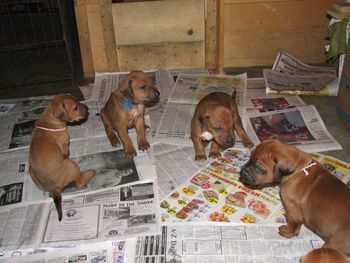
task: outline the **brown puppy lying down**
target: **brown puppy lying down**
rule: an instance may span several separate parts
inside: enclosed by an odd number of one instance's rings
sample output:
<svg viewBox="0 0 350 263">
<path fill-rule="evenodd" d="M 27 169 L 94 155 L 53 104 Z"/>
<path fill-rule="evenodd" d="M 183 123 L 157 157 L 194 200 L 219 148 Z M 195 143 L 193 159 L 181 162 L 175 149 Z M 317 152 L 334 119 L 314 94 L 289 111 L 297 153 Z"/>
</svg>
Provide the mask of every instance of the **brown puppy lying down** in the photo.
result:
<svg viewBox="0 0 350 263">
<path fill-rule="evenodd" d="M 323 247 L 336 249 L 349 256 L 350 252 L 350 189 L 342 182 L 328 171 L 318 162 L 312 159 L 311 155 L 298 149 L 294 146 L 285 144 L 277 140 L 267 140 L 256 147 L 252 152 L 249 162 L 241 169 L 240 176 L 240 180 L 247 185 L 256 186 L 276 182 L 280 182 L 280 193 L 281 199 L 286 211 L 286 215 L 287 225 L 280 226 L 279 231 L 280 235 L 287 238 L 298 236 L 302 224 L 304 224 L 325 239 L 325 243 Z"/>
<path fill-rule="evenodd" d="M 307 255 L 302 258 L 301 263 L 350 263 L 350 259 L 345 256 L 345 255 L 334 249 L 328 248 L 319 248 L 309 252 Z"/>
<path fill-rule="evenodd" d="M 53 198 L 58 214 L 59 221 L 62 221 L 61 192 L 70 182 L 74 181 L 78 187 L 83 187 L 95 174 L 95 170 L 88 170 L 82 173 L 76 163 L 69 158 L 70 153 L 69 148 L 70 137 L 66 125 L 66 123 L 86 120 L 88 113 L 88 108 L 84 105 L 80 103 L 71 95 L 62 94 L 54 97 L 53 99 L 36 122 L 36 128 L 33 134 L 30 146 L 29 161 L 29 172 L 33 181 L 39 189 L 45 192 L 50 192 Z"/>
<path fill-rule="evenodd" d="M 233 92 L 232 96 L 227 95 L 226 93 L 218 92 L 214 92 L 205 96 L 198 104 L 191 122 L 191 137 L 195 150 L 195 160 L 203 160 L 207 159 L 204 149 L 207 141 L 212 141 L 209 157 L 214 158 L 221 156 L 220 150 L 228 148 L 233 146 L 235 141 L 235 130 L 242 141 L 244 146 L 249 148 L 253 147 L 253 144 L 244 130 L 238 111 L 237 106 L 235 102 L 236 92 Z"/>
<path fill-rule="evenodd" d="M 145 104 L 150 103 L 154 103 L 158 101 L 160 93 L 155 86 L 151 78 L 141 71 L 132 71 L 121 82 L 118 89 L 113 91 L 104 107 L 101 111 L 101 118 L 104 124 L 106 133 L 113 147 L 116 147 L 120 142 L 118 138 L 119 137 L 123 145 L 126 157 L 132 158 L 136 155 L 136 151 L 128 134 L 128 129 L 135 127 L 137 135 L 138 146 L 139 150 L 147 150 L 150 146 L 146 138 L 145 131 L 145 124 L 144 120 Z"/>
</svg>

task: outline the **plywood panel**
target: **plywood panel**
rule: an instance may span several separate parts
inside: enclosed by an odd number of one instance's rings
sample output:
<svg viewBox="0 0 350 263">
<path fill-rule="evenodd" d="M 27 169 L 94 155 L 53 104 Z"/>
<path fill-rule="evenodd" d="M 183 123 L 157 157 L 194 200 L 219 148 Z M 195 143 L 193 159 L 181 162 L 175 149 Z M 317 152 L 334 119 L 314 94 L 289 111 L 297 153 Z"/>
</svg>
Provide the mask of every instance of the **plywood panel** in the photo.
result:
<svg viewBox="0 0 350 263">
<path fill-rule="evenodd" d="M 219 29 L 218 25 L 219 17 L 219 0 L 207 0 L 207 8 L 205 24 L 205 29 L 206 33 L 205 40 L 205 67 L 208 69 L 218 69 L 218 61 L 219 43 L 218 39 Z"/>
<path fill-rule="evenodd" d="M 94 75 L 94 68 L 91 50 L 90 39 L 90 34 L 88 24 L 88 20 L 86 10 L 86 5 L 84 0 L 75 0 L 74 3 L 75 14 L 77 23 L 77 28 L 78 32 L 80 49 L 83 67 L 84 76 L 89 77 L 95 76 Z"/>
<path fill-rule="evenodd" d="M 330 0 L 305 0 L 301 1 L 270 2 L 262 3 L 230 4 L 225 4 L 224 33 L 224 67 L 272 65 L 279 50 L 289 52 L 307 63 L 314 63 L 325 62 L 324 44 L 327 33 L 328 20 L 326 16 L 326 9 L 336 1 Z"/>
<path fill-rule="evenodd" d="M 88 20 L 89 30 L 90 34 L 91 50 L 94 66 L 95 72 L 104 72 L 108 71 L 108 65 L 106 53 L 105 44 L 100 13 L 99 3 L 98 0 L 90 0 L 86 2 L 86 9 Z"/>
<path fill-rule="evenodd" d="M 157 1 L 113 4 L 112 8 L 116 41 L 117 46 L 126 45 L 151 44 L 161 43 L 184 42 L 203 41 L 205 38 L 204 20 L 205 4 L 205 0 L 178 0 L 176 1 Z"/>
<path fill-rule="evenodd" d="M 105 48 L 107 63 L 108 71 L 118 71 L 119 69 L 117 53 L 116 46 L 113 21 L 112 13 L 111 0 L 99 0 L 101 20 L 102 27 L 104 40 L 105 44 Z"/>
<path fill-rule="evenodd" d="M 203 68 L 205 63 L 205 44 L 204 40 L 199 42 L 189 42 L 177 43 L 155 44 L 142 45 L 128 46 L 119 46 L 118 49 L 119 66 L 121 71 L 129 71 L 134 69 L 145 70 L 156 69 L 161 67 L 174 69 Z"/>
</svg>

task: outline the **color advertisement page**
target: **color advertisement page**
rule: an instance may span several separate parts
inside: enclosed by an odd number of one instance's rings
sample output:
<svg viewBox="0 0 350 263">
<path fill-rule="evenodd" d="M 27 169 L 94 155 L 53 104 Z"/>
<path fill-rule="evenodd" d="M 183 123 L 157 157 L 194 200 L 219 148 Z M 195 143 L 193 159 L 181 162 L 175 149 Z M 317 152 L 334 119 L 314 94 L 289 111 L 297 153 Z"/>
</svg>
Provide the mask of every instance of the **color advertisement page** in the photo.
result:
<svg viewBox="0 0 350 263">
<path fill-rule="evenodd" d="M 162 223 L 167 225 L 176 224 L 180 222 L 218 222 L 249 223 L 281 223 L 285 221 L 281 202 L 279 196 L 278 188 L 275 186 L 268 187 L 261 189 L 251 189 L 242 184 L 239 180 L 239 174 L 240 168 L 249 158 L 249 152 L 232 149 L 228 149 L 223 153 L 222 157 L 215 159 L 208 165 L 196 172 L 191 178 L 162 200 L 160 205 L 161 209 L 161 217 Z"/>
</svg>

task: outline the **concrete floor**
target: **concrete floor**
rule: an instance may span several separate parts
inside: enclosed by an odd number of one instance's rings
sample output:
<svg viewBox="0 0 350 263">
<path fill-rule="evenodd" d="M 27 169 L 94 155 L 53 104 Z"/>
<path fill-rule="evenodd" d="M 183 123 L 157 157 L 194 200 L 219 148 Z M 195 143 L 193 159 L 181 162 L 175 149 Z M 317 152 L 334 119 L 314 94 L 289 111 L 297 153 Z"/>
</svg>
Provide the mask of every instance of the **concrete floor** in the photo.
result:
<svg viewBox="0 0 350 263">
<path fill-rule="evenodd" d="M 300 96 L 306 104 L 311 104 L 315 105 L 325 124 L 328 130 L 337 141 L 342 145 L 343 149 L 334 151 L 321 152 L 322 154 L 329 155 L 344 161 L 350 163 L 350 132 L 341 124 L 337 118 L 335 113 L 336 103 L 336 97 L 316 96 Z M 239 74 L 247 72 L 249 78 L 262 77 L 262 68 L 271 68 L 271 66 L 267 66 L 265 67 L 237 68 L 225 68 L 225 73 L 231 75 Z"/>
</svg>

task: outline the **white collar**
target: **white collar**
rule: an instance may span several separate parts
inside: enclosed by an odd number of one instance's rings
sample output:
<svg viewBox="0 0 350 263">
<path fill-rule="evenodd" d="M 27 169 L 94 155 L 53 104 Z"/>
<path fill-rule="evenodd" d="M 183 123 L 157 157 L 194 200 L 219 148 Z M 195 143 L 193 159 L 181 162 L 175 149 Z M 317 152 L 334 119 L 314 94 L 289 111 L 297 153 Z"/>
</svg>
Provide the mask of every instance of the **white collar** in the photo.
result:
<svg viewBox="0 0 350 263">
<path fill-rule="evenodd" d="M 302 169 L 305 174 L 305 176 L 308 176 L 309 174 L 310 173 L 306 170 L 309 168 L 317 164 L 312 158 L 309 163 Z"/>
<path fill-rule="evenodd" d="M 52 129 L 54 128 L 48 128 L 36 125 L 36 128 L 39 129 L 47 131 L 58 132 L 66 130 L 66 127 L 62 128 Z"/>
</svg>

